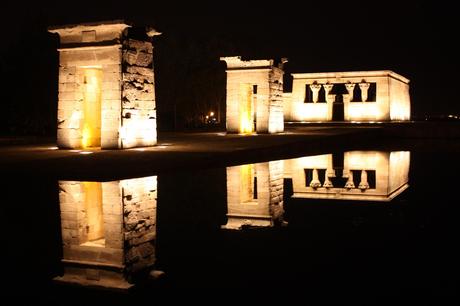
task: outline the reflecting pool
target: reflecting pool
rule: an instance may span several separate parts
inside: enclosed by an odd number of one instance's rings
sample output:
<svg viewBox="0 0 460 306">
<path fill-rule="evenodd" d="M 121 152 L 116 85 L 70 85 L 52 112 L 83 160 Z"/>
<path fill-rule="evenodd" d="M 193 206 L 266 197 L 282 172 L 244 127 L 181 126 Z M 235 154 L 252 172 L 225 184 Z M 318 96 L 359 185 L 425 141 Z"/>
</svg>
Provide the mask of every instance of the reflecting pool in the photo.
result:
<svg viewBox="0 0 460 306">
<path fill-rule="evenodd" d="M 58 177 L 43 177 L 36 173 L 26 177 L 13 178 L 4 185 L 6 196 L 2 210 L 2 239 L 7 293 L 22 292 L 17 301 L 30 296 L 45 303 L 64 303 L 70 294 L 79 302 L 88 297 L 103 297 L 105 302 L 127 301 L 146 301 L 157 295 L 192 288 L 207 288 L 236 289 L 256 289 L 266 296 L 273 289 L 295 297 L 306 293 L 310 299 L 336 302 L 350 298 L 372 302 L 380 297 L 417 295 L 437 299 L 455 295 L 458 289 L 459 255 L 456 245 L 458 229 L 455 189 L 451 188 L 460 170 L 456 152 L 440 152 L 396 148 L 391 150 L 362 150 L 342 151 L 287 159 L 245 163 L 226 167 L 170 172 L 137 178 L 114 178 L 108 181 L 97 181 L 91 178 L 65 179 Z"/>
</svg>

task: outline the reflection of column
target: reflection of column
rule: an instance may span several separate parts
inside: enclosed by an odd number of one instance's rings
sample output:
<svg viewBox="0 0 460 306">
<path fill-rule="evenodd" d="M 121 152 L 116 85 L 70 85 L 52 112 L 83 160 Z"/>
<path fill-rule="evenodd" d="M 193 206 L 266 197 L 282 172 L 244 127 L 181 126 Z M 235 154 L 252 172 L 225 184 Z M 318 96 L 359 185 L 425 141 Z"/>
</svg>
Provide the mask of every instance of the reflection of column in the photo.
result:
<svg viewBox="0 0 460 306">
<path fill-rule="evenodd" d="M 366 170 L 362 170 L 361 173 L 361 180 L 358 187 L 359 189 L 364 190 L 369 188 L 369 185 L 367 179 L 367 172 Z"/>
<path fill-rule="evenodd" d="M 329 94 L 333 88 L 333 86 L 335 85 L 327 83 L 329 84 L 324 84 L 323 86 L 325 90 L 325 95 L 327 103 L 334 102 L 335 95 L 331 94 Z"/>
<path fill-rule="evenodd" d="M 344 103 L 346 99 L 348 102 L 353 100 L 353 96 L 355 84 L 350 83 L 346 83 L 345 86 L 348 93 L 348 98 L 347 100 L 345 96 L 344 99 Z"/>
<path fill-rule="evenodd" d="M 319 84 L 311 84 L 310 87 L 311 91 L 312 89 L 313 97 L 312 96 L 313 103 L 314 103 L 318 102 L 319 94 L 320 88 L 321 90 L 321 85 Z"/>
<path fill-rule="evenodd" d="M 359 87 L 361 91 L 361 101 L 366 102 L 368 97 L 368 90 L 370 86 L 370 83 L 368 83 L 362 82 L 364 83 L 359 83 Z"/>
<path fill-rule="evenodd" d="M 350 189 L 355 188 L 355 186 L 353 180 L 353 173 L 354 172 L 350 171 L 348 173 L 348 179 L 346 183 L 345 182 L 345 187 L 346 189 Z"/>
<path fill-rule="evenodd" d="M 315 189 L 321 187 L 321 181 L 320 183 L 318 175 L 318 171 L 317 169 L 313 169 L 312 181 L 310 183 L 310 187 L 314 188 Z"/>
</svg>

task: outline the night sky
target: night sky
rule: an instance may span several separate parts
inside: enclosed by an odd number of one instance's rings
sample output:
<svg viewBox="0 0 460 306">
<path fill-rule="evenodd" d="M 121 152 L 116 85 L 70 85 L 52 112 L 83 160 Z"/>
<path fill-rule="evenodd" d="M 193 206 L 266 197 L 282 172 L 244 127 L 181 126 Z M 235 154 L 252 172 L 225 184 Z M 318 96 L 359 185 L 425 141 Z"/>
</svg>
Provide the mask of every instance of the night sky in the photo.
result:
<svg viewBox="0 0 460 306">
<path fill-rule="evenodd" d="M 16 3 L 2 4 L 2 36 L 0 52 L 0 65 L 3 87 L 4 120 L 0 123 L 0 134 L 29 134 L 52 135 L 56 127 L 57 83 L 57 38 L 45 31 L 51 25 L 115 19 L 124 19 L 139 24 L 150 24 L 164 34 L 154 39 L 156 83 L 159 129 L 166 130 L 174 128 L 172 110 L 176 109 L 176 128 L 193 127 L 193 121 L 200 113 L 225 103 L 225 64 L 219 61 L 219 56 L 240 55 L 246 58 L 274 58 L 287 57 L 289 62 L 285 67 L 286 72 L 313 72 L 367 70 L 392 70 L 410 79 L 413 118 L 419 119 L 427 115 L 460 114 L 460 102 L 457 96 L 456 75 L 459 67 L 456 26 L 458 18 L 452 4 L 438 2 L 422 3 L 406 1 L 280 1 L 275 5 L 260 1 L 214 1 L 164 2 L 152 1 L 43 1 L 34 4 Z M 285 77 L 286 89 L 290 91 L 290 79 Z"/>
</svg>

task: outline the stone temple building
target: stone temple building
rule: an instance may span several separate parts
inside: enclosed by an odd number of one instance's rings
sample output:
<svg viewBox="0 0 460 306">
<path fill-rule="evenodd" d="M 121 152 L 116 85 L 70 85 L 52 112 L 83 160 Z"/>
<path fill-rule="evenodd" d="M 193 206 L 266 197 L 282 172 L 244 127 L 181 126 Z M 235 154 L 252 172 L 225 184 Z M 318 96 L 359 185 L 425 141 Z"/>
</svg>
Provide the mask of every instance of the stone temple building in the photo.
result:
<svg viewBox="0 0 460 306">
<path fill-rule="evenodd" d="M 239 57 L 222 57 L 221 60 L 226 62 L 227 68 L 226 120 L 227 132 L 232 133 L 276 133 L 284 131 L 283 110 L 283 65 L 287 60 L 283 58 L 278 65 L 274 66 L 274 60 L 254 60 L 244 61 Z"/>
<path fill-rule="evenodd" d="M 284 121 L 305 121 L 309 122 L 328 121 L 361 121 L 365 122 L 374 121 L 399 121 L 410 120 L 410 107 L 409 80 L 402 76 L 391 71 L 363 71 L 357 72 L 304 73 L 292 73 L 293 78 L 292 95 L 285 95 L 284 108 Z"/>
<path fill-rule="evenodd" d="M 88 286 L 110 288 L 124 290 L 133 286 L 133 276 L 144 271 L 150 271 L 155 262 L 156 219 L 157 199 L 157 176 L 146 177 L 116 181 L 101 182 L 59 181 L 59 194 L 63 251 L 62 261 L 64 268 L 63 276 L 55 277 L 55 281 Z"/>
<path fill-rule="evenodd" d="M 227 223 L 221 228 L 234 230 L 239 229 L 245 226 L 256 227 L 268 227 L 282 222 L 284 212 L 283 205 L 283 161 L 272 161 L 268 162 L 253 164 L 248 164 L 239 166 L 227 167 Z"/>
<path fill-rule="evenodd" d="M 160 33 L 152 29 L 134 27 L 122 21 L 105 22 L 58 26 L 49 28 L 50 32 L 58 34 L 60 39 L 59 58 L 58 128 L 57 135 L 57 143 L 59 148 L 89 148 L 116 149 L 155 145 L 157 138 L 155 92 L 152 37 Z"/>
<path fill-rule="evenodd" d="M 284 130 L 284 122 L 323 122 L 334 121 L 359 122 L 404 121 L 409 120 L 411 110 L 408 79 L 392 71 L 368 71 L 313 73 L 296 73 L 292 74 L 293 79 L 292 92 L 283 92 L 283 65 L 287 60 L 283 59 L 277 67 L 273 66 L 274 60 L 243 60 L 239 57 L 221 57 L 227 64 L 227 91 L 226 95 L 227 121 L 227 133 L 278 133 Z"/>
</svg>

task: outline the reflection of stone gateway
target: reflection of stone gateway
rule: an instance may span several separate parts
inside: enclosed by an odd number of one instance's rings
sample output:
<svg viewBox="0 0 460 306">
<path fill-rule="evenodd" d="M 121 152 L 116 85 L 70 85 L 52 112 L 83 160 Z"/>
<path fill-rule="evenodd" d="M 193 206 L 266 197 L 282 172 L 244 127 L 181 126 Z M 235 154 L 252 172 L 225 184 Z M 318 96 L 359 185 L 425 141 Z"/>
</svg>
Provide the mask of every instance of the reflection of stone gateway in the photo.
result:
<svg viewBox="0 0 460 306">
<path fill-rule="evenodd" d="M 59 60 L 59 87 L 57 144 L 61 148 L 76 148 L 99 147 L 105 149 L 127 148 L 141 146 L 151 146 L 156 144 L 156 113 L 153 65 L 153 48 L 150 37 L 160 34 L 150 29 L 144 29 L 145 37 L 133 39 L 130 34 L 129 25 L 121 21 L 93 23 L 55 27 L 49 28 L 50 32 L 59 34 L 60 39 Z"/>
<path fill-rule="evenodd" d="M 60 192 L 59 196 L 60 200 L 63 253 L 64 275 L 54 279 L 61 282 L 121 289 L 127 289 L 131 287 L 131 276 L 140 271 L 151 268 L 155 261 L 156 214 L 157 184 L 156 176 L 109 182 L 93 182 L 59 181 Z"/>
<path fill-rule="evenodd" d="M 283 214 L 283 161 L 273 161 L 270 162 L 237 166 L 227 168 L 227 205 L 228 209 L 227 218 L 227 224 L 222 227 L 226 229 L 240 229 L 244 226 L 263 227 L 272 226 L 276 223 L 282 222 Z"/>
</svg>

